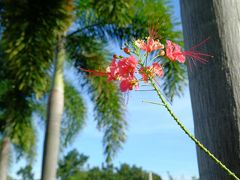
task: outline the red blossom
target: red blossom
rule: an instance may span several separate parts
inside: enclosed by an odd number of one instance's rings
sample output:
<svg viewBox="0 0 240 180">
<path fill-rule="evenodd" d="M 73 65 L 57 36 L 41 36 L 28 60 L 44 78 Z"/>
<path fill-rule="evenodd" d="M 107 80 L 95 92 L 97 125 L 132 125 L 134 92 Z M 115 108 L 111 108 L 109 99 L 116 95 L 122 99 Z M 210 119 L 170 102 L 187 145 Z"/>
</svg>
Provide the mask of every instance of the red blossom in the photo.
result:
<svg viewBox="0 0 240 180">
<path fill-rule="evenodd" d="M 134 77 L 130 77 L 130 76 L 127 78 L 123 78 L 120 83 L 120 90 L 123 92 L 125 92 L 129 90 L 133 90 L 134 88 L 138 88 L 138 82 L 136 78 Z"/>
<path fill-rule="evenodd" d="M 185 61 L 185 56 L 184 56 L 182 51 L 181 50 L 180 46 L 174 43 L 169 40 L 167 40 L 166 43 L 167 43 L 166 48 L 166 55 L 170 60 L 175 61 L 177 60 L 178 61 L 181 63 L 184 63 Z"/>
<path fill-rule="evenodd" d="M 120 90 L 123 92 L 125 92 L 129 90 L 133 90 L 133 88 L 137 88 L 138 86 L 138 82 L 136 78 L 134 76 L 138 62 L 134 57 L 135 56 L 131 56 L 127 58 L 123 58 L 118 61 L 118 63 L 116 63 L 116 59 L 114 58 L 111 63 L 107 68 L 108 80 L 110 81 L 115 80 L 119 80 L 120 82 Z"/>
<path fill-rule="evenodd" d="M 163 70 L 160 64 L 155 62 L 150 66 L 146 67 L 141 67 L 139 70 L 139 72 L 142 76 L 143 81 L 147 82 L 148 81 L 148 77 L 154 77 L 154 75 L 159 76 L 157 77 L 162 77 L 163 75 Z"/>
<path fill-rule="evenodd" d="M 118 65 L 119 70 L 119 74 L 121 78 L 125 78 L 131 76 L 131 78 L 134 74 L 135 73 L 138 62 L 134 57 L 135 56 L 130 56 L 127 58 L 123 58 L 119 60 Z"/>
<path fill-rule="evenodd" d="M 152 68 L 151 68 L 153 72 L 156 76 L 161 77 L 163 76 L 163 70 L 162 66 L 158 63 L 154 62 L 152 65 Z"/>
<path fill-rule="evenodd" d="M 135 45 L 141 49 L 149 53 L 155 50 L 163 49 L 164 47 L 165 46 L 158 41 L 160 40 L 155 40 L 151 37 L 148 37 L 147 39 L 147 43 L 144 42 L 144 40 L 139 40 L 135 41 Z"/>
<path fill-rule="evenodd" d="M 184 63 L 186 58 L 186 56 L 190 57 L 203 63 L 205 63 L 209 60 L 207 60 L 202 57 L 213 57 L 210 55 L 198 52 L 194 50 L 193 49 L 200 46 L 201 45 L 206 42 L 206 41 L 210 39 L 208 37 L 207 39 L 194 46 L 188 51 L 181 51 L 181 50 L 180 46 L 174 43 L 169 40 L 166 41 L 167 45 L 166 46 L 166 55 L 170 60 L 175 61 L 177 60 L 178 61 L 181 63 Z"/>
<path fill-rule="evenodd" d="M 151 76 L 150 67 L 150 66 L 146 67 L 141 67 L 139 70 L 139 74 L 141 74 L 143 81 L 147 82 L 148 80 L 148 72 Z"/>
<path fill-rule="evenodd" d="M 116 64 L 116 60 L 114 57 L 111 63 L 107 68 L 106 71 L 107 71 L 108 79 L 109 81 L 116 80 L 118 79 L 119 75 L 119 70 L 117 62 Z"/>
</svg>

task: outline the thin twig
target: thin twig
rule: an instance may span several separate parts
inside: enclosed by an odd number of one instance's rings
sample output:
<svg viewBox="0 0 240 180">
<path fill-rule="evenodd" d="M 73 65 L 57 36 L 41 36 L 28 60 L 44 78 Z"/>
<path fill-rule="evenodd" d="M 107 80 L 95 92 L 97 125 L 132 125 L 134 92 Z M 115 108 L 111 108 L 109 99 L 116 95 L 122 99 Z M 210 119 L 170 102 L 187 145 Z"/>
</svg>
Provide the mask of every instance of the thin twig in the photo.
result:
<svg viewBox="0 0 240 180">
<path fill-rule="evenodd" d="M 151 101 L 147 101 L 143 100 L 142 102 L 152 104 L 164 106 L 164 104 L 160 103 L 153 102 Z"/>
</svg>

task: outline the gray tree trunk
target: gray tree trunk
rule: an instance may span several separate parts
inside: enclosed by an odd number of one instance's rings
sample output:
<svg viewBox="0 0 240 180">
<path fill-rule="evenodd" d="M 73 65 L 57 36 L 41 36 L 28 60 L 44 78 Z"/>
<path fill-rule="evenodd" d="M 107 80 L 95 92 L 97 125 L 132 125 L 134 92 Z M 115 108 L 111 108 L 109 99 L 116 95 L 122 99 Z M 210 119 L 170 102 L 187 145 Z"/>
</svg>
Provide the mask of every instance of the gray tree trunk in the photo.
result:
<svg viewBox="0 0 240 180">
<path fill-rule="evenodd" d="M 10 147 L 10 139 L 8 137 L 4 137 L 2 143 L 0 158 L 0 180 L 7 180 L 8 174 L 9 159 Z"/>
<path fill-rule="evenodd" d="M 42 169 L 42 180 L 56 180 L 56 174 L 58 159 L 59 147 L 60 137 L 60 133 L 61 121 L 64 108 L 64 85 L 63 76 L 65 53 L 63 40 L 62 39 L 58 41 L 58 43 L 57 54 L 54 73 L 52 89 L 49 96 L 48 108 L 47 123 L 45 139 L 44 146 L 43 162 Z"/>
<path fill-rule="evenodd" d="M 211 38 L 208 42 L 203 45 L 201 50 L 215 57 L 206 64 L 201 64 L 189 71 L 189 82 L 195 129 L 195 134 L 198 139 L 230 169 L 240 177 L 240 88 L 240 0 L 180 0 L 182 20 L 185 44 L 185 48 L 188 49 L 195 44 L 204 39 L 210 36 Z M 218 167 L 211 159 L 197 148 L 198 162 L 200 175 L 200 179 L 207 180 L 223 180 L 230 179 L 223 170 Z"/>
</svg>

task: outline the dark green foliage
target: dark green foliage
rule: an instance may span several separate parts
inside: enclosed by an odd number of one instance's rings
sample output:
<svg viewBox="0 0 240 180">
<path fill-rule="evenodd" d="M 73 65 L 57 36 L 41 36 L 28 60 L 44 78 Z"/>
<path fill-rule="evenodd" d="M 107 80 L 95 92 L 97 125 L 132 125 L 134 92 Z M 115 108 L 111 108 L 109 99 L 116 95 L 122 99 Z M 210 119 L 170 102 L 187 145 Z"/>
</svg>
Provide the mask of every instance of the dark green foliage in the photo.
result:
<svg viewBox="0 0 240 180">
<path fill-rule="evenodd" d="M 17 171 L 17 175 L 21 176 L 22 180 L 34 180 L 34 175 L 32 171 L 32 166 L 31 165 L 27 165 L 27 166 L 20 168 L 18 172 Z"/>
<path fill-rule="evenodd" d="M 36 138 L 32 119 L 32 105 L 31 99 L 23 96 L 21 91 L 17 90 L 14 86 L 13 88 L 12 85 L 9 81 L 2 81 L 0 84 L 0 89 L 2 86 L 4 90 L 0 94 L 0 107 L 1 111 L 0 118 L 0 134 L 4 136 L 6 135 L 10 137 L 14 146 L 18 153 L 19 158 L 22 154 L 22 152 L 26 152 L 30 157 L 33 157 L 35 150 L 35 142 Z M 8 100 L 11 99 L 11 101 Z"/>
<path fill-rule="evenodd" d="M 101 169 L 97 167 L 92 168 L 87 171 L 77 171 L 79 172 L 69 178 L 71 180 L 76 180 L 80 179 L 85 180 L 128 180 L 148 180 L 149 174 L 148 172 L 139 167 L 135 166 L 136 165 L 131 166 L 127 164 L 123 164 L 119 167 L 121 168 L 112 168 L 114 167 L 106 168 L 104 167 Z M 152 174 L 153 180 L 161 180 L 161 177 L 158 175 L 154 173 Z"/>
<path fill-rule="evenodd" d="M 68 4 L 66 4 L 67 0 L 55 1 L 39 1 L 27 0 L 23 1 L 13 0 L 7 0 L 3 2 L 3 9 L 2 13 L 4 29 L 2 40 L 4 52 L 5 61 L 8 71 L 6 72 L 8 77 L 14 80 L 15 85 L 18 90 L 23 90 L 24 94 L 29 95 L 34 92 L 38 99 L 47 89 L 47 71 L 49 70 L 53 57 L 54 47 L 58 33 L 64 31 L 69 23 L 70 15 L 65 9 Z"/>
<path fill-rule="evenodd" d="M 79 154 L 76 150 L 72 150 L 61 160 L 59 162 L 58 174 L 58 178 L 62 180 L 65 180 L 66 178 L 70 180 L 124 180 L 148 180 L 148 172 L 139 167 L 135 166 L 136 165 L 131 166 L 127 164 L 123 164 L 118 168 L 112 166 L 112 165 L 105 167 L 104 166 L 101 168 L 97 167 L 89 168 L 91 169 L 85 167 L 88 157 L 82 154 Z M 161 180 L 160 176 L 154 173 L 153 174 L 153 180 Z"/>
<path fill-rule="evenodd" d="M 64 180 L 75 174 L 80 170 L 82 169 L 83 165 L 87 162 L 88 158 L 88 157 L 82 154 L 79 154 L 77 150 L 75 149 L 71 151 L 63 158 L 63 159 L 59 161 L 58 166 L 57 176 Z"/>
<path fill-rule="evenodd" d="M 2 137 L 9 136 L 11 139 L 17 153 L 17 157 L 21 157 L 24 152 L 28 154 L 28 158 L 32 159 L 35 153 L 35 142 L 36 138 L 32 119 L 32 111 L 34 104 L 30 97 L 24 96 L 24 93 L 16 88 L 14 81 L 6 76 L 6 68 L 3 66 L 6 64 L 2 64 L 2 68 L 0 71 L 0 80 L 1 78 L 0 87 L 1 91 L 0 92 L 0 134 Z M 3 62 L 2 55 L 0 52 L 0 62 Z"/>
<path fill-rule="evenodd" d="M 104 0 L 100 1 L 96 0 L 91 1 L 91 3 L 92 6 L 95 11 L 96 17 L 99 21 L 106 21 L 110 24 L 115 24 L 122 27 L 129 25 L 132 21 L 132 18 L 134 14 L 134 11 L 130 11 L 128 10 L 133 10 L 133 8 L 135 5 L 135 4 L 134 0 Z"/>
<path fill-rule="evenodd" d="M 17 158 L 20 158 L 25 153 L 30 161 L 35 155 L 36 136 L 34 128 L 33 123 L 32 115 L 35 104 L 36 105 L 34 101 L 32 101 L 32 96 L 30 95 L 26 96 L 22 90 L 17 89 L 14 79 L 8 78 L 6 71 L 7 71 L 6 64 L 2 63 L 2 67 L 0 71 L 0 80 L 1 78 L 0 87 L 1 91 L 0 92 L 0 135 L 3 137 L 7 136 L 11 138 L 11 142 L 15 149 L 17 153 Z M 5 62 L 4 61 L 2 47 L 1 45 L 0 52 L 0 62 Z"/>
<path fill-rule="evenodd" d="M 166 2 L 163 0 L 157 1 L 147 0 L 141 1 L 137 0 L 125 1 L 127 0 L 95 1 L 83 1 L 79 0 L 77 5 L 76 22 L 75 26 L 80 28 L 70 33 L 69 32 L 69 36 L 76 34 L 82 34 L 102 39 L 104 38 L 109 40 L 109 38 L 122 42 L 126 40 L 129 41 L 134 37 L 137 38 L 144 38 L 148 36 L 148 27 L 154 27 L 159 36 L 163 40 L 170 39 L 178 42 L 182 40 L 182 36 L 181 32 L 174 30 L 175 26 L 178 24 L 171 20 L 172 14 L 170 7 L 166 6 Z M 103 13 L 101 12 L 106 11 Z"/>
<path fill-rule="evenodd" d="M 128 179 L 131 180 L 148 180 L 149 174 L 150 173 L 148 173 L 141 168 L 134 165 L 132 166 L 127 165 L 129 164 L 122 164 L 118 170 L 117 169 L 117 173 L 121 176 L 119 177 L 122 177 L 122 180 Z M 152 173 L 152 176 L 153 180 L 161 180 L 161 178 L 158 174 Z"/>
<path fill-rule="evenodd" d="M 12 133 L 10 137 L 11 137 L 11 142 L 14 147 L 16 152 L 17 152 L 17 159 L 18 159 L 24 155 L 27 155 L 28 160 L 32 161 L 35 156 L 36 144 L 36 133 L 35 128 L 32 123 L 33 123 L 32 116 L 29 116 L 29 118 L 27 117 L 23 117 L 24 119 L 24 121 L 28 120 L 28 122 L 23 122 L 19 121 L 22 119 L 19 119 L 18 123 L 15 124 L 14 128 L 13 128 L 15 132 Z"/>
</svg>

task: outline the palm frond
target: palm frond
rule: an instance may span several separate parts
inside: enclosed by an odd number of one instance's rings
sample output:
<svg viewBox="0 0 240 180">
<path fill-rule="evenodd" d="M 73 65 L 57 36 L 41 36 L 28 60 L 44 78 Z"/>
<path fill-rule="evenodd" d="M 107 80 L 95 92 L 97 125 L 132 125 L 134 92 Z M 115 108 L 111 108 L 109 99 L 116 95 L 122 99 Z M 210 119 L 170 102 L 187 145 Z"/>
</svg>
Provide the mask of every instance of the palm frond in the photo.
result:
<svg viewBox="0 0 240 180">
<path fill-rule="evenodd" d="M 182 40 L 180 31 L 175 30 L 177 22 L 173 22 L 172 12 L 170 6 L 166 6 L 165 1 L 154 1 L 150 0 L 140 1 L 139 0 L 133 1 L 124 1 L 126 0 L 118 1 L 112 0 L 107 2 L 99 1 L 89 1 L 82 3 L 78 6 L 80 10 L 77 11 L 76 20 L 74 26 L 78 27 L 74 32 L 72 29 L 68 36 L 70 36 L 77 33 L 92 36 L 96 38 L 107 38 L 108 41 L 110 36 L 110 38 L 120 42 L 127 40 L 128 42 L 132 38 L 143 38 L 148 36 L 148 29 L 150 25 L 155 27 L 161 37 L 165 39 L 168 38 L 172 40 Z M 118 9 L 118 11 L 114 11 L 114 9 Z M 129 17 L 125 17 L 126 13 Z M 134 3 L 134 6 L 131 4 Z M 116 19 L 118 20 L 111 20 Z"/>
<path fill-rule="evenodd" d="M 164 64 L 164 70 L 163 83 L 162 88 L 164 93 L 169 100 L 171 103 L 176 95 L 178 96 L 181 96 L 183 92 L 184 89 L 183 89 L 187 84 L 187 80 L 186 67 L 183 65 L 179 63 L 170 62 L 168 59 L 167 63 Z"/>
<path fill-rule="evenodd" d="M 72 86 L 70 82 L 65 81 L 64 94 L 65 98 L 64 103 L 64 114 L 61 125 L 61 134 L 62 146 L 66 146 L 71 143 L 79 132 L 83 127 L 85 123 L 86 113 L 86 107 L 84 101 L 78 91 Z"/>
<path fill-rule="evenodd" d="M 31 122 L 33 121 L 31 116 L 30 115 L 28 122 L 26 122 L 27 117 L 24 117 L 24 121 L 26 121 L 21 123 L 16 123 L 14 127 L 15 132 L 11 134 L 11 141 L 15 149 L 15 151 L 17 154 L 17 159 L 18 159 L 25 155 L 30 162 L 32 162 L 36 154 L 36 133 L 35 128 Z"/>
<path fill-rule="evenodd" d="M 43 1 L 34 1 L 30 0 L 22 1 L 13 0 L 9 1 L 4 1 L 3 4 L 2 17 L 4 25 L 4 30 L 2 38 L 6 67 L 8 67 L 7 76 L 15 81 L 15 86 L 27 94 L 35 93 L 36 97 L 40 97 L 47 88 L 46 78 L 44 78 L 47 70 L 49 70 L 50 64 L 52 63 L 55 41 L 56 43 L 56 37 L 58 33 L 63 31 L 68 27 L 70 16 L 69 11 L 64 10 L 68 7 L 70 1 L 64 0 L 47 2 Z"/>
<path fill-rule="evenodd" d="M 106 160 L 109 164 L 111 161 L 113 156 L 114 157 L 117 151 L 122 145 L 125 140 L 126 136 L 125 132 L 127 124 L 124 118 L 124 106 L 123 99 L 116 85 L 107 81 L 106 77 L 96 77 L 90 76 L 88 77 L 92 99 L 95 104 L 94 111 L 95 109 L 95 117 L 98 122 L 98 128 L 103 129 L 104 133 L 103 146 L 104 144 L 105 154 L 107 155 Z"/>
<path fill-rule="evenodd" d="M 33 102 L 31 97 L 25 97 L 22 92 L 15 88 L 12 81 L 7 79 L 3 79 L 0 83 L 0 89 L 1 87 L 0 96 L 0 134 L 4 136 L 10 137 L 11 142 L 14 146 L 16 151 L 19 158 L 24 154 L 30 160 L 34 158 L 35 152 L 35 145 L 36 139 L 35 130 L 33 125 L 32 114 L 34 109 L 33 106 Z M 11 101 L 8 100 L 11 99 Z"/>
<path fill-rule="evenodd" d="M 80 75 L 81 79 L 80 85 L 84 88 L 88 90 L 86 91 L 90 94 L 92 102 L 94 103 L 95 119 L 97 120 L 98 128 L 104 131 L 104 135 L 103 144 L 107 162 L 111 163 L 111 158 L 115 155 L 117 151 L 122 145 L 125 140 L 126 136 L 125 132 L 127 124 L 124 118 L 124 106 L 122 96 L 118 89 L 114 83 L 108 82 L 106 77 L 97 77 L 89 75 L 85 72 L 81 71 L 78 71 Z M 69 39 L 71 43 L 69 43 L 67 48 L 69 53 L 70 58 L 75 62 L 75 68 L 81 67 L 87 69 L 93 69 L 101 71 L 105 69 L 107 63 L 106 59 L 108 58 L 107 51 L 102 47 L 107 46 L 103 43 L 84 36 L 74 35 L 73 39 Z M 79 45 L 81 41 L 81 47 Z"/>
<path fill-rule="evenodd" d="M 94 1 L 91 1 L 92 8 L 94 9 L 96 14 L 96 18 L 100 20 L 104 20 L 104 21 L 112 24 L 116 24 L 120 27 L 124 27 L 125 26 L 130 24 L 128 23 L 131 23 L 132 16 L 134 15 L 134 11 L 130 11 L 128 10 L 133 10 L 133 8 L 135 4 L 134 0 L 104 0 L 100 1 L 96 0 L 92 0 Z"/>
</svg>

